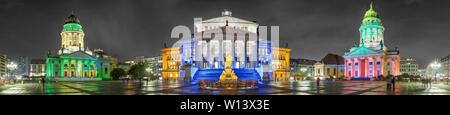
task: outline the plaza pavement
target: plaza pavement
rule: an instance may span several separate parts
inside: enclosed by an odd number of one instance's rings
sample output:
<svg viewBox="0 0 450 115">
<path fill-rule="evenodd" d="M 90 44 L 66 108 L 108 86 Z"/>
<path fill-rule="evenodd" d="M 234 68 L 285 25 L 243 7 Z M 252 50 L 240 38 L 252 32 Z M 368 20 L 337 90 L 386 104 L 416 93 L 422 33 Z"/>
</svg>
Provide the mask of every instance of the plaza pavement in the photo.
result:
<svg viewBox="0 0 450 115">
<path fill-rule="evenodd" d="M 260 84 L 258 89 L 226 90 L 211 90 L 201 89 L 197 84 L 193 84 L 186 82 L 169 82 L 153 81 L 140 83 L 136 81 L 131 81 L 127 82 L 121 81 L 90 81 L 86 82 L 51 82 L 44 85 L 36 82 L 28 82 L 11 85 L 6 85 L 0 86 L 0 95 L 450 95 L 450 86 L 445 83 L 441 83 L 433 84 L 432 87 L 424 87 L 420 82 L 398 82 L 395 87 L 395 90 L 387 90 L 386 82 L 380 81 L 322 81 L 318 87 L 314 81 L 303 81 L 281 82 L 271 82 Z"/>
</svg>

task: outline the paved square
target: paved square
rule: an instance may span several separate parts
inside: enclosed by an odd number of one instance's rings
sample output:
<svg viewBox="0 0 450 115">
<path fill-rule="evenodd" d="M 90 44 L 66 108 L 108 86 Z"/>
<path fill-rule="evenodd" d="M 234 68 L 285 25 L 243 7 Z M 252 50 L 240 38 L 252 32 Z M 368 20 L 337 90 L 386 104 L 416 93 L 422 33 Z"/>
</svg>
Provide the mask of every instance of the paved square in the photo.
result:
<svg viewBox="0 0 450 115">
<path fill-rule="evenodd" d="M 380 81 L 321 81 L 318 87 L 314 81 L 270 82 L 260 84 L 258 89 L 226 90 L 210 90 L 202 89 L 196 84 L 192 84 L 188 82 L 169 82 L 153 81 L 140 83 L 137 81 L 122 82 L 124 81 L 87 81 L 83 82 L 51 82 L 43 85 L 38 83 L 30 82 L 22 84 L 6 85 L 0 86 L 0 95 L 446 95 L 450 94 L 450 85 L 443 83 L 433 84 L 432 87 L 424 87 L 421 83 L 415 82 L 410 83 L 404 82 L 398 82 L 395 87 L 395 90 L 387 90 L 386 82 Z"/>
</svg>

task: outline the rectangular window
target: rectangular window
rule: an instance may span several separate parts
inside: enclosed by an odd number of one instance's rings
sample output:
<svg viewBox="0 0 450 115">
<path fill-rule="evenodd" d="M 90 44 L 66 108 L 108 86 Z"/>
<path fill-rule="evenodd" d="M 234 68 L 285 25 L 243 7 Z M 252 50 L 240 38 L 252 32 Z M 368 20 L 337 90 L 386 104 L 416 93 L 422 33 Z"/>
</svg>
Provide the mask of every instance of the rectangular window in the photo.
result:
<svg viewBox="0 0 450 115">
<path fill-rule="evenodd" d="M 369 65 L 373 65 L 373 62 L 369 62 Z"/>
</svg>

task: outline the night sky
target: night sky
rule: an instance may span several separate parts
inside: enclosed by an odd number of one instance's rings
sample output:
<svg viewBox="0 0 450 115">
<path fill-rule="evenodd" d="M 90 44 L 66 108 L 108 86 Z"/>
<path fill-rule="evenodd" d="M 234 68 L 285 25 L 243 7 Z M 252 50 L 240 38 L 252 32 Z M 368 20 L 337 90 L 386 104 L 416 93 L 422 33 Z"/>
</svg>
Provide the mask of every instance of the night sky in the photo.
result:
<svg viewBox="0 0 450 115">
<path fill-rule="evenodd" d="M 44 58 L 48 50 L 55 52 L 60 48 L 60 34 L 65 19 L 73 10 L 80 19 L 86 35 L 85 42 L 89 49 L 102 48 L 108 53 L 115 55 L 121 61 L 131 59 L 137 56 L 156 56 L 160 54 L 160 50 L 166 41 L 170 46 L 174 40 L 169 39 L 172 28 L 178 25 L 185 25 L 192 28 L 194 17 L 201 17 L 207 19 L 220 16 L 221 11 L 228 9 L 232 11 L 234 17 L 250 20 L 257 20 L 260 25 L 273 26 L 280 26 L 280 46 L 288 41 L 293 58 L 303 58 L 319 60 L 328 53 L 343 55 L 345 48 L 350 48 L 354 42 L 359 42 L 359 33 L 358 29 L 365 11 L 369 8 L 370 0 L 0 0 L 0 52 L 13 56 L 27 56 L 31 58 Z M 385 43 L 389 49 L 396 47 L 400 49 L 402 57 L 413 57 L 417 59 L 421 68 L 436 58 L 441 58 L 450 54 L 450 1 L 446 0 L 374 0 L 375 9 L 381 17 L 385 28 Z"/>
</svg>

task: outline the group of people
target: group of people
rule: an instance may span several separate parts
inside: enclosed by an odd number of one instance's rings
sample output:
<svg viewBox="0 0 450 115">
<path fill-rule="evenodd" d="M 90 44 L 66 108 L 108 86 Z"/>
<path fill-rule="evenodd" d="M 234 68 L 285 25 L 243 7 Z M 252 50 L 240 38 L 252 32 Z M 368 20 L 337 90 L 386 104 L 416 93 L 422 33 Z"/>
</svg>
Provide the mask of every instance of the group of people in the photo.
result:
<svg viewBox="0 0 450 115">
<path fill-rule="evenodd" d="M 390 76 L 389 78 L 388 76 L 387 83 L 387 88 L 393 90 L 395 90 L 396 77 L 394 77 Z"/>
<path fill-rule="evenodd" d="M 432 79 L 428 77 L 429 78 L 422 78 L 421 81 L 423 86 L 429 88 L 427 87 L 431 87 Z"/>
</svg>

